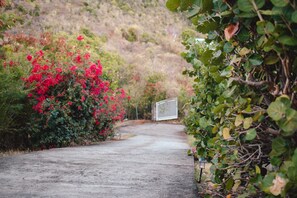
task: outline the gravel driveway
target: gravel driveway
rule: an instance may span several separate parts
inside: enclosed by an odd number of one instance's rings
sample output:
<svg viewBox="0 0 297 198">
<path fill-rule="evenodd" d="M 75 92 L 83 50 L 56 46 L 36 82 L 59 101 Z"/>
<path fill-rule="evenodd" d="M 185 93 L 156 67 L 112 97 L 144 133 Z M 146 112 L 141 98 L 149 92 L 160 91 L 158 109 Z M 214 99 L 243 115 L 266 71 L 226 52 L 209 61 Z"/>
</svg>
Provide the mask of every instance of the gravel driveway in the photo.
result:
<svg viewBox="0 0 297 198">
<path fill-rule="evenodd" d="M 163 124 L 153 123 L 148 123 L 142 125 L 122 127 L 118 129 L 122 138 L 118 140 L 104 142 L 97 145 L 54 149 L 15 156 L 0 158 L 0 197 L 59 197 L 63 198 L 72 197 L 125 198 L 195 198 L 197 193 L 194 180 L 193 165 L 193 158 L 187 156 L 187 151 L 188 147 L 185 134 L 182 132 L 184 128 L 180 125 Z"/>
</svg>

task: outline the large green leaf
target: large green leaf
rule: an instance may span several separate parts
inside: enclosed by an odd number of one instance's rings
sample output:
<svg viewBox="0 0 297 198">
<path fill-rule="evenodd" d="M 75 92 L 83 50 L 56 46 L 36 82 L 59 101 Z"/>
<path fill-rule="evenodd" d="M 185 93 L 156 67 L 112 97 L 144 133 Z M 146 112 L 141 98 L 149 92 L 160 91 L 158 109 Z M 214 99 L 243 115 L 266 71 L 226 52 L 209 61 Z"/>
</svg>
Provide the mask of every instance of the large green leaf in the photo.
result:
<svg viewBox="0 0 297 198">
<path fill-rule="evenodd" d="M 287 151 L 287 142 L 284 138 L 280 137 L 275 138 L 272 142 L 272 150 L 270 154 L 271 157 L 276 157 L 280 156 Z"/>
<path fill-rule="evenodd" d="M 245 12 L 249 12 L 253 10 L 255 10 L 254 6 L 253 5 L 252 1 L 254 1 L 257 7 L 256 9 L 260 9 L 265 5 L 265 0 L 238 0 L 238 7 L 241 11 Z"/>
<path fill-rule="evenodd" d="M 257 25 L 257 31 L 259 34 L 263 34 L 270 33 L 274 32 L 275 28 L 273 24 L 274 23 L 272 23 L 269 21 L 259 21 L 255 24 Z"/>
<path fill-rule="evenodd" d="M 294 134 L 297 130 L 297 111 L 291 108 L 286 110 L 286 116 L 285 120 L 280 122 L 279 125 L 282 130 L 283 130 L 282 134 L 285 136 L 289 136 Z"/>
<path fill-rule="evenodd" d="M 248 130 L 246 134 L 245 139 L 249 141 L 255 139 L 255 138 L 257 135 L 256 129 L 251 129 L 249 130 Z"/>
<path fill-rule="evenodd" d="M 289 0 L 271 0 L 272 4 L 277 7 L 285 7 L 289 2 Z"/>
<path fill-rule="evenodd" d="M 297 167 L 295 166 L 291 166 L 293 167 L 289 167 L 287 173 L 288 178 L 292 181 L 295 182 L 297 182 Z"/>
<path fill-rule="evenodd" d="M 267 193 L 270 193 L 270 189 L 269 191 L 270 186 L 274 185 L 273 184 L 273 181 L 275 177 L 275 175 L 270 173 L 271 174 L 267 174 L 262 181 L 261 186 L 262 190 Z"/>
<path fill-rule="evenodd" d="M 198 14 L 200 10 L 200 7 L 199 7 L 195 5 L 188 11 L 187 16 L 187 18 L 192 18 Z"/>
<path fill-rule="evenodd" d="M 218 25 L 215 21 L 205 21 L 201 24 L 197 25 L 197 30 L 202 33 L 205 34 L 206 34 L 211 31 L 213 31 L 217 29 Z"/>
<path fill-rule="evenodd" d="M 172 11 L 176 11 L 180 5 L 181 1 L 182 0 L 167 0 L 166 5 L 167 8 Z"/>
<path fill-rule="evenodd" d="M 268 115 L 275 121 L 277 121 L 281 119 L 285 116 L 286 109 L 288 108 L 283 102 L 279 101 L 274 101 L 276 102 L 272 102 L 269 106 L 267 110 Z"/>
<path fill-rule="evenodd" d="M 292 46 L 296 46 L 297 44 L 297 39 L 294 37 L 286 35 L 279 37 L 278 40 L 279 42 L 285 45 Z"/>
<path fill-rule="evenodd" d="M 249 59 L 249 63 L 250 61 L 251 65 L 256 66 L 261 65 L 263 62 L 263 58 L 259 55 L 256 54 L 252 55 Z"/>
</svg>

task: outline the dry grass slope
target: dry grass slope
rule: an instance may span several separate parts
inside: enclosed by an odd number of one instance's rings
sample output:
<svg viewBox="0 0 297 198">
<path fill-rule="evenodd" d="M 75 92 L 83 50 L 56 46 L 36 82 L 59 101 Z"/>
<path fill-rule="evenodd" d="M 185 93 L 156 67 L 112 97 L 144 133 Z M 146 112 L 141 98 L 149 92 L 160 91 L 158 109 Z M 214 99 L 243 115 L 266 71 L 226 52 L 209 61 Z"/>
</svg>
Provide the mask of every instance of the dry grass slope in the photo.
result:
<svg viewBox="0 0 297 198">
<path fill-rule="evenodd" d="M 178 14 L 172 13 L 165 8 L 165 0 L 64 0 L 60 1 L 56 0 L 13 0 L 13 8 L 19 12 L 26 14 L 25 24 L 13 29 L 17 32 L 22 32 L 30 34 L 47 31 L 58 32 L 62 31 L 73 34 L 77 34 L 82 28 L 88 29 L 100 36 L 107 39 L 102 49 L 117 53 L 125 60 L 127 69 L 133 68 L 134 77 L 137 77 L 137 80 L 128 84 L 125 89 L 129 89 L 133 98 L 143 94 L 138 92 L 144 89 L 144 83 L 148 76 L 160 73 L 164 76 L 163 83 L 166 88 L 168 97 L 174 97 L 180 94 L 181 89 L 186 93 L 191 92 L 191 85 L 190 80 L 180 74 L 187 64 L 179 55 L 184 49 L 181 43 L 181 33 L 188 25 L 185 18 Z"/>
</svg>

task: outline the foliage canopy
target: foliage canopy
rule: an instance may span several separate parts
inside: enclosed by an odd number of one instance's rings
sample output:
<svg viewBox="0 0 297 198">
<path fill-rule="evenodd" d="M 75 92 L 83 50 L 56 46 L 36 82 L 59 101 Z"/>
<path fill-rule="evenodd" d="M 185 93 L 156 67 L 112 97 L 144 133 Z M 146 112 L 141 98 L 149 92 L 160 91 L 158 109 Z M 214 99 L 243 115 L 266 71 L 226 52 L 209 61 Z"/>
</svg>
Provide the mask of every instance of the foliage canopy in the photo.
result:
<svg viewBox="0 0 297 198">
<path fill-rule="evenodd" d="M 196 94 L 192 99 L 192 110 L 185 121 L 188 131 L 197 138 L 197 154 L 212 163 L 211 172 L 213 176 L 213 182 L 217 184 L 216 191 L 224 195 L 232 194 L 240 197 L 279 196 L 283 197 L 296 195 L 297 167 L 297 151 L 296 147 L 297 141 L 297 99 L 296 95 L 297 87 L 297 60 L 296 56 L 297 34 L 297 1 L 280 0 L 168 0 L 166 5 L 170 10 L 186 12 L 196 29 L 207 36 L 204 43 L 193 37 L 183 40 L 187 50 L 182 56 L 193 65 L 193 69 L 183 72 L 195 78 L 194 86 Z"/>
</svg>

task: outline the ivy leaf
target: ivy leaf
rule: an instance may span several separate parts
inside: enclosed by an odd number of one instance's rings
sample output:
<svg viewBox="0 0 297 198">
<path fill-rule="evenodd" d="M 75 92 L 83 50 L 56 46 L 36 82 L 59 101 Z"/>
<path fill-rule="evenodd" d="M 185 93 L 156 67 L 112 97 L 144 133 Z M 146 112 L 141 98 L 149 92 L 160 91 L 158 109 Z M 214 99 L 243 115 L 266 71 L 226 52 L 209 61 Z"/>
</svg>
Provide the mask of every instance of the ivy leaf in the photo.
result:
<svg viewBox="0 0 297 198">
<path fill-rule="evenodd" d="M 181 1 L 182 0 L 168 0 L 166 3 L 166 7 L 171 11 L 176 11 L 180 5 Z"/>
<path fill-rule="evenodd" d="M 251 10 L 255 10 L 251 1 L 249 0 L 238 0 L 238 7 L 241 11 L 246 12 L 250 12 Z M 257 8 L 257 9 L 261 9 L 265 4 L 265 0 L 255 0 L 255 1 Z"/>
<path fill-rule="evenodd" d="M 297 44 L 297 39 L 293 37 L 286 35 L 279 37 L 278 40 L 281 44 L 291 46 L 296 46 Z"/>
<path fill-rule="evenodd" d="M 243 128 L 246 129 L 250 128 L 252 124 L 253 120 L 251 117 L 246 118 L 244 119 Z"/>
<path fill-rule="evenodd" d="M 257 134 L 256 129 L 251 129 L 249 130 L 248 130 L 246 134 L 245 139 L 249 141 L 255 139 L 255 138 Z"/>
<path fill-rule="evenodd" d="M 271 0 L 272 4 L 277 7 L 285 7 L 289 2 L 289 0 Z"/>
</svg>

